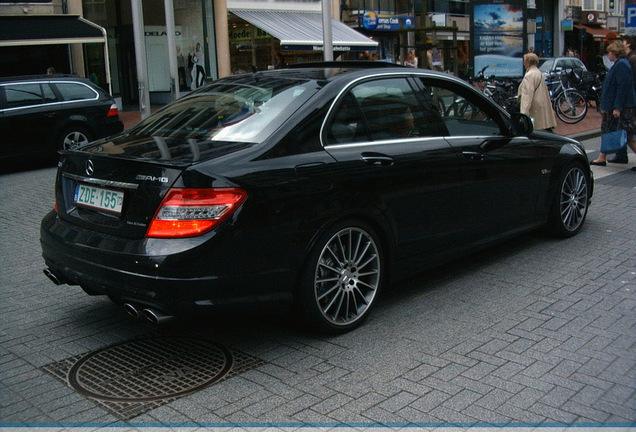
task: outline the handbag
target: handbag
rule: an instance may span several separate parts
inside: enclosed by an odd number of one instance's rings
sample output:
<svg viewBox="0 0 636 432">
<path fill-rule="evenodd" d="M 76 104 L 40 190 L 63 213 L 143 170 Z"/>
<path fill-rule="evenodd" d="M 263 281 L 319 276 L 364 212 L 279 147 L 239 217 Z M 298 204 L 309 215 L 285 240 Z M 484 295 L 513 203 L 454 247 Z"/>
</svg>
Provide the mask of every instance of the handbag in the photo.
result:
<svg viewBox="0 0 636 432">
<path fill-rule="evenodd" d="M 620 119 L 619 117 L 617 128 L 616 130 L 611 130 L 611 123 L 607 132 L 603 133 L 601 137 L 601 145 L 600 152 L 606 154 L 616 153 L 624 147 L 626 146 L 627 140 L 627 134 L 626 130 L 620 128 Z"/>
</svg>

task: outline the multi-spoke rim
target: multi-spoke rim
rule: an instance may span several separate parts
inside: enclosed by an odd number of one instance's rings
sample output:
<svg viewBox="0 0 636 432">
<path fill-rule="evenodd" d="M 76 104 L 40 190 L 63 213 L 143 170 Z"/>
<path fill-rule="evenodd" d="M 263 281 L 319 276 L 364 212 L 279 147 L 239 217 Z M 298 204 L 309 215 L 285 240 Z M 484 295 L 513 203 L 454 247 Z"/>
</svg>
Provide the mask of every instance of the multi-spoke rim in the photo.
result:
<svg viewBox="0 0 636 432">
<path fill-rule="evenodd" d="M 377 293 L 380 281 L 381 265 L 378 247 L 369 233 L 359 228 L 346 228 L 336 233 L 327 243 L 321 252 L 316 266 L 314 287 L 315 299 L 320 311 L 326 320 L 334 325 L 343 326 L 352 324 L 363 317 L 371 305 Z"/>
<path fill-rule="evenodd" d="M 560 201 L 560 210 L 562 225 L 569 231 L 574 231 L 579 228 L 585 218 L 588 202 L 588 190 L 587 179 L 584 173 L 580 168 L 576 167 L 571 169 L 565 177 L 561 188 Z"/>
</svg>

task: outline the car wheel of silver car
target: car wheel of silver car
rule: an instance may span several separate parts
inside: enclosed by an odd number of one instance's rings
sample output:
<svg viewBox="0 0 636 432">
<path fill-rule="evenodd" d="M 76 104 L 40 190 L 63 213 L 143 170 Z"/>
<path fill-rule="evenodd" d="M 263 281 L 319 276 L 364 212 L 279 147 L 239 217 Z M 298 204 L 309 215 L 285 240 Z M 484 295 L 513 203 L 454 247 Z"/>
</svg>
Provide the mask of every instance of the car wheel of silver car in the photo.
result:
<svg viewBox="0 0 636 432">
<path fill-rule="evenodd" d="M 67 129 L 62 133 L 59 148 L 62 150 L 71 150 L 88 143 L 90 140 L 90 136 L 88 132 L 84 128 L 77 126 L 79 127 L 72 127 Z"/>
<path fill-rule="evenodd" d="M 326 232 L 314 246 L 301 281 L 300 298 L 302 318 L 317 330 L 338 333 L 346 332 L 360 325 L 369 314 L 376 300 L 382 284 L 384 266 L 382 249 L 378 238 L 372 228 L 361 222 L 340 223 Z"/>
<path fill-rule="evenodd" d="M 568 165 L 560 179 L 557 192 L 552 205 L 549 224 L 549 227 L 554 234 L 564 237 L 570 237 L 578 233 L 582 227 L 586 217 L 589 203 L 589 177 L 580 164 L 577 163 Z"/>
</svg>

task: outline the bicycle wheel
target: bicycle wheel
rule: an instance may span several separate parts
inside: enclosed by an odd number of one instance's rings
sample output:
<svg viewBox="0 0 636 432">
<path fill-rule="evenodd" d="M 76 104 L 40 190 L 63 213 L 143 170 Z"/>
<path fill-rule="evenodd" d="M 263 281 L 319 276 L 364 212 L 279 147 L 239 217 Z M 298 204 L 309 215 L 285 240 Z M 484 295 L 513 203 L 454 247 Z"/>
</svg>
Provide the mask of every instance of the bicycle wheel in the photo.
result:
<svg viewBox="0 0 636 432">
<path fill-rule="evenodd" d="M 572 89 L 566 89 L 557 95 L 554 102 L 556 114 L 561 121 L 568 124 L 574 124 L 579 122 L 586 116 L 588 108 L 586 99 L 584 95 L 577 91 Z"/>
</svg>

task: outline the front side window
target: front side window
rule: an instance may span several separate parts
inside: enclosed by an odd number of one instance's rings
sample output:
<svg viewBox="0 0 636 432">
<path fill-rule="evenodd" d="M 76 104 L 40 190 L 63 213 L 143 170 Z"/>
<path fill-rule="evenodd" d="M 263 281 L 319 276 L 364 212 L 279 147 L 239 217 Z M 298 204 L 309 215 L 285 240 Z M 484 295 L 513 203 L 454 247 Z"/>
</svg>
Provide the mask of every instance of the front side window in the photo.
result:
<svg viewBox="0 0 636 432">
<path fill-rule="evenodd" d="M 477 95 L 457 85 L 438 81 L 424 83 L 426 89 L 425 93 L 429 99 L 430 103 L 439 110 L 449 136 L 487 136 L 500 134 L 500 127 L 496 119 L 495 109 Z"/>
<path fill-rule="evenodd" d="M 4 86 L 6 102 L 8 108 L 31 106 L 46 103 L 46 100 L 42 84 L 38 83 L 24 83 L 22 84 L 13 84 Z"/>
</svg>

